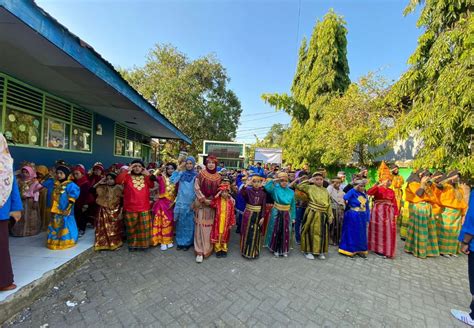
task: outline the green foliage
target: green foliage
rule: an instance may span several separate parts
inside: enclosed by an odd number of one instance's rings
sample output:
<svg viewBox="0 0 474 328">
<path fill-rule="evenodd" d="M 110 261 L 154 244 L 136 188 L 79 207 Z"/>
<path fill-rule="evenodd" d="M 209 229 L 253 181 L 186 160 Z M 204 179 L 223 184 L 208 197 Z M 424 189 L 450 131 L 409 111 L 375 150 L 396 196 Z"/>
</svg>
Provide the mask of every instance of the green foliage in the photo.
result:
<svg viewBox="0 0 474 328">
<path fill-rule="evenodd" d="M 424 167 L 459 168 L 463 173 L 474 174 L 474 159 L 472 145 L 474 130 L 474 116 L 472 108 L 473 98 L 473 62 L 474 54 L 473 49 L 474 21 L 470 12 L 472 5 L 472 0 L 426 0 L 417 25 L 426 31 L 419 39 L 417 48 L 409 59 L 410 68 L 393 87 L 387 99 L 400 111 L 401 115 L 393 132 L 392 138 L 406 138 L 413 135 L 422 140 L 422 146 L 417 155 L 415 165 Z M 412 12 L 422 1 L 412 0 L 404 13 Z"/>
<path fill-rule="evenodd" d="M 235 138 L 239 120 L 242 111 L 240 102 L 234 92 L 228 89 L 227 84 L 229 80 L 225 69 L 214 56 L 210 55 L 192 60 L 172 46 L 158 44 L 149 53 L 144 66 L 120 71 L 124 78 L 157 108 L 157 109 L 194 141 L 189 152 L 196 154 L 204 139 L 215 139 L 225 141 L 229 141 Z M 179 148 L 176 143 L 174 149 Z"/>
<path fill-rule="evenodd" d="M 291 127 L 284 134 L 283 144 L 285 148 L 285 155 L 288 162 L 297 165 L 307 162 L 317 164 L 321 162 L 321 150 L 314 138 L 315 129 L 324 112 L 324 107 L 330 102 L 333 97 L 338 97 L 343 94 L 350 84 L 349 73 L 349 68 L 347 60 L 347 42 L 346 37 L 347 31 L 344 20 L 331 9 L 321 22 L 317 21 L 309 43 L 304 39 L 300 47 L 297 67 L 291 90 L 291 96 L 286 94 L 263 94 L 262 98 L 277 109 L 284 110 L 292 116 Z"/>
</svg>

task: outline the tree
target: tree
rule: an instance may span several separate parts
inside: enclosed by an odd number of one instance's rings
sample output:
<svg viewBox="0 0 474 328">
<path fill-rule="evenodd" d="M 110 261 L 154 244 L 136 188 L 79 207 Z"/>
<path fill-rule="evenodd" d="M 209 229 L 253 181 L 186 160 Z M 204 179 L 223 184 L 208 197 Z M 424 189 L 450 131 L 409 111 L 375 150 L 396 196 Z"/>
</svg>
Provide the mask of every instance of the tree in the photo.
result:
<svg viewBox="0 0 474 328">
<path fill-rule="evenodd" d="M 474 91 L 473 74 L 473 49 L 474 21 L 471 14 L 472 0 L 425 0 L 417 25 L 425 30 L 424 34 L 418 39 L 418 47 L 408 60 L 410 67 L 393 87 L 387 99 L 400 111 L 401 116 L 397 123 L 392 136 L 396 139 L 414 136 L 422 140 L 422 146 L 417 155 L 414 165 L 426 167 L 457 168 L 464 173 L 474 174 L 473 138 L 474 132 L 474 116 L 472 107 Z M 411 0 L 404 14 L 412 12 L 423 1 L 419 0 Z"/>
<path fill-rule="evenodd" d="M 239 99 L 232 90 L 228 89 L 229 78 L 225 69 L 214 56 L 210 55 L 192 60 L 172 46 L 157 44 L 148 54 L 145 65 L 128 70 L 121 70 L 122 76 L 174 124 L 192 139 L 193 143 L 189 151 L 195 155 L 205 139 L 216 139 L 224 141 L 229 141 L 235 138 L 239 120 L 242 111 Z M 179 144 L 175 143 L 173 149 L 177 149 Z"/>
<path fill-rule="evenodd" d="M 352 83 L 344 94 L 339 97 L 333 97 L 323 109 L 323 113 L 320 120 L 316 124 L 313 136 L 317 141 L 317 147 L 321 155 L 321 163 L 328 166 L 356 162 L 361 165 L 369 165 L 379 156 L 386 152 L 387 148 L 386 137 L 393 125 L 393 110 L 385 103 L 384 99 L 388 89 L 387 83 L 382 79 L 370 74 L 360 79 L 357 83 Z"/>
<path fill-rule="evenodd" d="M 285 132 L 283 142 L 288 163 L 299 165 L 305 162 L 320 163 L 321 154 L 314 139 L 314 130 L 324 111 L 323 109 L 333 97 L 338 97 L 343 94 L 350 84 L 349 73 L 349 68 L 347 60 L 347 42 L 346 37 L 347 31 L 344 20 L 331 9 L 325 16 L 323 21 L 318 21 L 313 32 L 308 46 L 304 38 L 299 51 L 299 58 L 295 75 L 291 89 L 291 95 L 285 94 L 263 94 L 262 98 L 277 109 L 281 109 L 292 115 L 291 127 Z"/>
</svg>

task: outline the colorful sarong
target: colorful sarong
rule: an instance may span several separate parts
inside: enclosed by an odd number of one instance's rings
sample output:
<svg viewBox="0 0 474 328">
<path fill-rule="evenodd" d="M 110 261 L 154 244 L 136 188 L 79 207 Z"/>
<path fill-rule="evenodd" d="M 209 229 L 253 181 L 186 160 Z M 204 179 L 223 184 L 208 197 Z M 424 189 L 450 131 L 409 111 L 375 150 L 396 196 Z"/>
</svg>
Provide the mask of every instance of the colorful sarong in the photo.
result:
<svg viewBox="0 0 474 328">
<path fill-rule="evenodd" d="M 195 217 L 194 250 L 196 255 L 202 255 L 203 257 L 207 257 L 211 255 L 213 250 L 213 246 L 211 243 L 211 232 L 215 215 L 215 209 L 205 205 L 200 204 L 196 211 Z"/>
<path fill-rule="evenodd" d="M 329 226 L 329 238 L 332 245 L 339 245 L 341 239 L 342 231 L 342 227 L 344 219 L 344 206 L 340 205 L 337 205 L 337 207 L 332 209 L 333 213 L 334 220 L 333 221 Z"/>
<path fill-rule="evenodd" d="M 78 238 L 78 231 L 74 216 L 72 215 L 67 215 L 57 214 L 53 213 L 48 228 L 47 248 L 54 250 L 61 250 L 70 248 L 76 245 Z"/>
<path fill-rule="evenodd" d="M 369 225 L 368 244 L 369 250 L 386 256 L 392 259 L 395 255 L 396 247 L 396 223 L 394 215 L 394 209 L 392 203 L 378 202 L 374 202 L 374 206 L 371 212 L 371 217 Z"/>
<path fill-rule="evenodd" d="M 147 249 L 150 245 L 150 224 L 151 218 L 150 211 L 146 211 L 142 212 L 125 212 L 124 218 L 126 227 L 127 237 L 127 241 L 129 249 Z"/>
<path fill-rule="evenodd" d="M 173 202 L 166 198 L 161 198 L 156 201 L 153 210 L 152 234 L 151 241 L 151 245 L 156 246 L 160 244 L 168 245 L 173 243 Z"/>
<path fill-rule="evenodd" d="M 445 207 L 443 211 L 438 217 L 437 224 L 437 231 L 439 250 L 440 254 L 451 255 L 460 254 L 460 244 L 458 241 L 458 237 L 461 229 L 462 221 L 462 214 L 460 209 L 449 208 Z"/>
<path fill-rule="evenodd" d="M 269 220 L 265 237 L 265 244 L 269 249 L 270 251 L 275 252 L 279 254 L 288 254 L 290 245 L 291 226 L 290 221 L 290 215 L 289 210 L 278 210 L 277 208 L 273 207 L 271 212 L 271 216 Z"/>
<path fill-rule="evenodd" d="M 104 207 L 100 207 L 97 219 L 96 220 L 95 239 L 94 248 L 96 251 L 103 250 L 113 250 L 117 249 L 122 246 L 123 220 L 122 222 L 120 208 L 112 209 Z"/>
<path fill-rule="evenodd" d="M 405 248 L 405 252 L 410 253 L 417 257 L 422 258 L 439 256 L 439 250 L 435 219 L 432 213 L 432 208 L 430 204 L 426 202 L 421 202 L 417 203 L 410 203 L 409 208 L 410 218 L 408 224 L 407 234 Z"/>
<path fill-rule="evenodd" d="M 261 227 L 259 223 L 260 219 L 259 218 L 260 211 L 253 211 L 248 208 L 244 212 L 241 225 L 241 234 L 240 247 L 241 253 L 243 257 L 251 259 L 259 257 L 261 242 Z"/>
<path fill-rule="evenodd" d="M 307 207 L 303 219 L 301 231 L 301 251 L 305 253 L 309 253 L 317 255 L 329 252 L 328 251 L 329 238 L 328 229 L 329 231 L 328 215 L 325 213 L 314 209 L 310 207 Z"/>
</svg>

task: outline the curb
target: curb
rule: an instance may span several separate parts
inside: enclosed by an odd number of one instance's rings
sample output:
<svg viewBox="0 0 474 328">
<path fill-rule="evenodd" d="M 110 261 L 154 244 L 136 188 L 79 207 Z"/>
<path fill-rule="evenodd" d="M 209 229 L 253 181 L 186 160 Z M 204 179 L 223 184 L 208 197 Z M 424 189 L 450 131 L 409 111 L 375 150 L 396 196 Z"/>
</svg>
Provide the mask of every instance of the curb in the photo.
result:
<svg viewBox="0 0 474 328">
<path fill-rule="evenodd" d="M 89 259 L 91 258 L 94 253 L 93 247 L 91 247 L 80 254 L 57 268 L 46 272 L 42 277 L 23 287 L 13 294 L 7 297 L 4 301 L 0 302 L 0 326 L 4 324 L 22 310 L 30 305 L 52 288 L 58 281 L 62 280 L 75 271 L 80 266 Z"/>
</svg>

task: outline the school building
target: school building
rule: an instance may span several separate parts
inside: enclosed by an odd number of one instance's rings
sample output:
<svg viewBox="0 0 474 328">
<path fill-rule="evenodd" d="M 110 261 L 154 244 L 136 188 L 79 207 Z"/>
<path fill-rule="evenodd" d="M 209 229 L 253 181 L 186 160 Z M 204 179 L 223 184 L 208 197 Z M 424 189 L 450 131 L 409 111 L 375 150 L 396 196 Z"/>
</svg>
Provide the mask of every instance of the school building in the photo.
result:
<svg viewBox="0 0 474 328">
<path fill-rule="evenodd" d="M 98 161 L 108 165 L 114 163 L 126 163 L 138 157 L 148 162 L 151 157 L 150 138 L 178 139 L 190 144 L 190 139 L 185 135 L 123 79 L 117 70 L 89 45 L 30 0 L 0 0 L 0 129 L 11 142 L 10 149 L 17 165 L 23 161 L 31 161 L 39 164 L 52 165 L 58 158 L 70 163 L 81 163 L 88 167 Z"/>
</svg>

